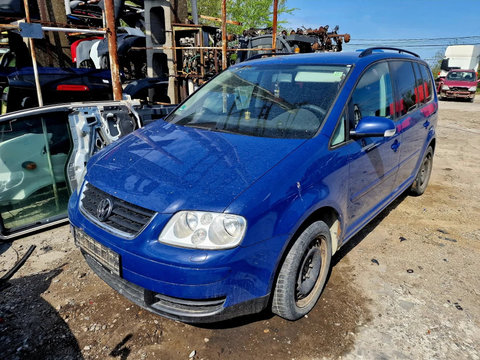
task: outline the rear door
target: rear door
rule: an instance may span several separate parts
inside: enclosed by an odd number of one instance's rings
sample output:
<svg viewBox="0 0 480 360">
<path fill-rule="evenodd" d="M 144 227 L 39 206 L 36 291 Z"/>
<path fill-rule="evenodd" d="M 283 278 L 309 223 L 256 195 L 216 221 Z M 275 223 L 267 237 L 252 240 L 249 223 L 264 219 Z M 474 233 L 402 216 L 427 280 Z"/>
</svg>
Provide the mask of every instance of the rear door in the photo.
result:
<svg viewBox="0 0 480 360">
<path fill-rule="evenodd" d="M 399 165 L 399 169 L 395 183 L 395 188 L 403 187 L 405 183 L 413 181 L 413 179 L 418 162 L 422 154 L 430 123 L 429 120 L 435 110 L 433 104 L 433 89 L 431 80 L 429 76 L 424 80 L 424 74 L 426 67 L 415 62 L 398 60 L 390 62 L 390 67 L 396 90 L 396 97 L 397 133 L 401 135 L 399 147 L 400 160 Z M 424 72 L 420 69 L 423 66 Z"/>
</svg>

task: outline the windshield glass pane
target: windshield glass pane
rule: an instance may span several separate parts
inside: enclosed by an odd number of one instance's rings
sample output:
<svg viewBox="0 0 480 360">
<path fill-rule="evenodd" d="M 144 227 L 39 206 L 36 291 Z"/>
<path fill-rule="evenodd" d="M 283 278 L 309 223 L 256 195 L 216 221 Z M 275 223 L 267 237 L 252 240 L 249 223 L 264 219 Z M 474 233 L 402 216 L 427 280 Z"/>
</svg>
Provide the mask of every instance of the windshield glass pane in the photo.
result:
<svg viewBox="0 0 480 360">
<path fill-rule="evenodd" d="M 474 72 L 468 71 L 454 71 L 447 74 L 447 80 L 460 81 L 472 82 L 476 80 L 476 75 Z"/>
<path fill-rule="evenodd" d="M 349 66 L 323 66 L 301 65 L 291 66 L 279 65 L 269 67 L 263 66 L 245 66 L 225 71 L 201 88 L 178 109 L 165 120 L 180 125 L 209 129 L 208 130 L 264 137 L 285 138 L 308 138 L 313 136 L 320 127 L 342 84 L 350 68 Z"/>
</svg>

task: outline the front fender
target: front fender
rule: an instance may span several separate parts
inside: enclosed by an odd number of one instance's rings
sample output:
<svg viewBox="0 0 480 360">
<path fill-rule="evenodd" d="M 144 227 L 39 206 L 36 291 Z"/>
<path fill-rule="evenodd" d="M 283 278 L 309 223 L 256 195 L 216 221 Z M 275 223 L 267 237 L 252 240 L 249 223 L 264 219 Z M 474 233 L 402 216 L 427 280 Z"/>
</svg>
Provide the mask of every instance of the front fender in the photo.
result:
<svg viewBox="0 0 480 360">
<path fill-rule="evenodd" d="M 337 214 L 343 214 L 347 203 L 348 173 L 348 155 L 330 151 L 327 146 L 327 141 L 322 135 L 308 141 L 288 156 L 248 188 L 227 207 L 226 212 L 242 215 L 248 220 L 247 233 L 243 243 L 246 247 L 260 241 L 286 235 L 290 239 L 307 219 L 315 212 L 324 207 L 332 208 Z"/>
</svg>

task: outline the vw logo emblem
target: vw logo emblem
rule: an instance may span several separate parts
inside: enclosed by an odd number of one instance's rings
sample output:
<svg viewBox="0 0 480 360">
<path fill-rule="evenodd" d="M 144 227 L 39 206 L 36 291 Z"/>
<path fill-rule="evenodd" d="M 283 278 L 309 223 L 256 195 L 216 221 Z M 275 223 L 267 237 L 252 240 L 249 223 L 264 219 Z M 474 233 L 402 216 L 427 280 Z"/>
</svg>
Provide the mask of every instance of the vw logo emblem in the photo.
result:
<svg viewBox="0 0 480 360">
<path fill-rule="evenodd" d="M 102 222 L 104 221 L 110 216 L 113 209 L 113 204 L 112 200 L 108 198 L 104 198 L 98 203 L 97 210 L 97 218 Z"/>
</svg>

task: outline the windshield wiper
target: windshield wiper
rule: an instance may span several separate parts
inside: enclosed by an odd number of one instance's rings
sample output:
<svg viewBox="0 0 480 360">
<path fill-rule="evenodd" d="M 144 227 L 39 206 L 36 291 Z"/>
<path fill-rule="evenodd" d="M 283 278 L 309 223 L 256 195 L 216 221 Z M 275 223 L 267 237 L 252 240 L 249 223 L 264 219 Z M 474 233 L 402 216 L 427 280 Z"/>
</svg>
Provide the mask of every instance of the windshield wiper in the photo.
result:
<svg viewBox="0 0 480 360">
<path fill-rule="evenodd" d="M 202 126 L 199 124 L 184 124 L 183 126 L 195 128 L 208 130 L 212 130 L 212 127 L 210 126 Z"/>
<path fill-rule="evenodd" d="M 203 126 L 200 124 L 185 124 L 184 126 L 195 128 L 202 129 L 215 132 L 229 133 L 232 134 L 239 134 L 238 132 L 224 129 L 219 128 L 215 127 L 207 126 Z"/>
</svg>

